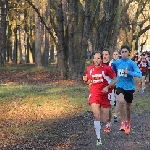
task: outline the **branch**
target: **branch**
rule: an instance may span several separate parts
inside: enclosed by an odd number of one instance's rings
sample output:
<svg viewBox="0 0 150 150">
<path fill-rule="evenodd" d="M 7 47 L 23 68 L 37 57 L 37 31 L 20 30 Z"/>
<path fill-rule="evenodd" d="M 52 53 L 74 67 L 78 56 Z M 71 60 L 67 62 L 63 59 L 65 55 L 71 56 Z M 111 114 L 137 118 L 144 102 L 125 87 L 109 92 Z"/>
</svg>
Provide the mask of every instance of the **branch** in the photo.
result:
<svg viewBox="0 0 150 150">
<path fill-rule="evenodd" d="M 150 29 L 150 25 L 147 26 L 143 29 L 139 31 L 141 32 L 138 32 L 138 35 L 133 35 L 133 40 L 135 40 L 143 34 Z"/>
<path fill-rule="evenodd" d="M 28 3 L 35 11 L 38 15 L 41 21 L 41 22 L 45 27 L 52 37 L 54 41 L 55 45 L 56 44 L 56 40 L 53 34 L 53 32 L 51 28 L 46 25 L 46 23 L 40 13 L 38 9 L 39 8 L 35 8 L 37 7 L 29 0 L 26 0 Z"/>
</svg>

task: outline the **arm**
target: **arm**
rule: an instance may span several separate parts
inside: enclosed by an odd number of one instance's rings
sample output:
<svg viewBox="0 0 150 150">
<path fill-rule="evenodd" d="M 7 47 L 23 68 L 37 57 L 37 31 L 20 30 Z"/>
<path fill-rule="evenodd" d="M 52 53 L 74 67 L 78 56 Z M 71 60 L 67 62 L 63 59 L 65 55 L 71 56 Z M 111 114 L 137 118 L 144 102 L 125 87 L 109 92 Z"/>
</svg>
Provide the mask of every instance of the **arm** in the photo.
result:
<svg viewBox="0 0 150 150">
<path fill-rule="evenodd" d="M 132 61 L 132 65 L 133 71 L 127 70 L 125 70 L 125 73 L 131 76 L 136 77 L 140 77 L 141 78 L 142 77 L 142 73 L 137 65 L 133 62 Z"/>
<path fill-rule="evenodd" d="M 117 76 L 117 71 L 115 61 L 112 65 L 112 68 L 113 70 L 116 74 Z"/>
<path fill-rule="evenodd" d="M 109 69 L 107 66 L 106 75 L 107 76 L 111 79 L 113 80 L 109 83 L 109 81 L 107 80 L 109 84 L 109 86 L 108 84 L 105 88 L 104 87 L 102 91 L 105 93 L 108 92 L 109 88 L 113 87 L 113 85 L 114 87 L 117 82 L 117 80 L 116 73 L 112 70 L 111 66 Z"/>
<path fill-rule="evenodd" d="M 83 80 L 86 84 L 90 84 L 91 82 L 92 81 L 88 79 L 87 74 L 84 76 L 83 75 Z"/>
<path fill-rule="evenodd" d="M 90 69 L 91 71 L 90 67 L 91 66 L 87 67 L 85 76 L 83 76 L 83 81 L 87 84 L 89 85 L 91 82 Z"/>
<path fill-rule="evenodd" d="M 117 77 L 114 77 L 112 82 L 110 84 L 109 82 L 109 86 L 108 84 L 105 88 L 103 88 L 102 92 L 105 93 L 107 93 L 109 89 L 110 88 L 114 86 L 116 85 L 114 84 L 116 84 L 118 80 L 117 81 Z"/>
</svg>

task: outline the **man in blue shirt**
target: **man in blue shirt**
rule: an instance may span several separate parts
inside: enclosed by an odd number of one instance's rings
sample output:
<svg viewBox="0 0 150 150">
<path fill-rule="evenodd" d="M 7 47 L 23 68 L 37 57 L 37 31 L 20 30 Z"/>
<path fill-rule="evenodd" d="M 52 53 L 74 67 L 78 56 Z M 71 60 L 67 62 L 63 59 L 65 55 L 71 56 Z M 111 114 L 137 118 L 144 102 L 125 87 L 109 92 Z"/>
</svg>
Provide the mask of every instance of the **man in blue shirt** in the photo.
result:
<svg viewBox="0 0 150 150">
<path fill-rule="evenodd" d="M 136 63 L 129 58 L 130 50 L 130 49 L 128 46 L 124 45 L 125 46 L 121 46 L 121 56 L 122 58 L 115 61 L 112 66 L 114 71 L 117 73 L 117 77 L 118 81 L 116 85 L 116 88 L 119 102 L 120 110 L 121 121 L 121 125 L 119 130 L 121 131 L 125 131 L 126 134 L 129 134 L 130 132 L 130 127 L 131 105 L 133 98 L 133 94 L 135 90 L 135 86 L 134 77 L 138 77 L 141 78 L 142 76 L 142 74 Z M 125 112 L 124 107 L 125 103 L 126 105 L 127 120 L 125 123 Z"/>
</svg>

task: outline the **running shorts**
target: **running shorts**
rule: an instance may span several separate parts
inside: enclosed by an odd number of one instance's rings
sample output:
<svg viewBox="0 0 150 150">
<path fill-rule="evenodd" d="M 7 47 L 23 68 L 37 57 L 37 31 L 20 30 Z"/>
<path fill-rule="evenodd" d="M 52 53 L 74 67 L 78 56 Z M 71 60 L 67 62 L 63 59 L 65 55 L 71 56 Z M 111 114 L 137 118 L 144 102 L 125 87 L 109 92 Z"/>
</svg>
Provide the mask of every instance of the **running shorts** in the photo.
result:
<svg viewBox="0 0 150 150">
<path fill-rule="evenodd" d="M 98 104 L 104 108 L 110 108 L 111 107 L 110 102 L 110 100 L 108 98 L 108 94 L 107 93 L 102 95 L 100 94 L 94 95 L 90 94 L 89 97 L 89 104 L 92 105 L 90 104 L 94 103 Z"/>
<path fill-rule="evenodd" d="M 121 92 L 124 96 L 124 98 L 127 103 L 132 103 L 133 97 L 133 92 L 134 94 L 135 90 L 125 90 L 122 88 L 116 88 L 116 93 L 118 96 Z"/>
</svg>

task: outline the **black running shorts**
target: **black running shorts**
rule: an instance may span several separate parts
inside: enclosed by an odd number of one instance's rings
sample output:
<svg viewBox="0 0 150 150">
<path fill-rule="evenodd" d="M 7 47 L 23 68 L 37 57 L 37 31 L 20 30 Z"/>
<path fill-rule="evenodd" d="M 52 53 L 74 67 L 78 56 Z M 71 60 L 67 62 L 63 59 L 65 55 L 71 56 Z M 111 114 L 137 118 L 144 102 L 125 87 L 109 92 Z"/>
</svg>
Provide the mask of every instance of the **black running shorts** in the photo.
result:
<svg viewBox="0 0 150 150">
<path fill-rule="evenodd" d="M 122 88 L 116 88 L 116 93 L 118 96 L 121 92 L 124 96 L 124 98 L 127 103 L 132 103 L 133 97 L 133 92 L 134 94 L 135 90 L 125 90 Z"/>
</svg>

